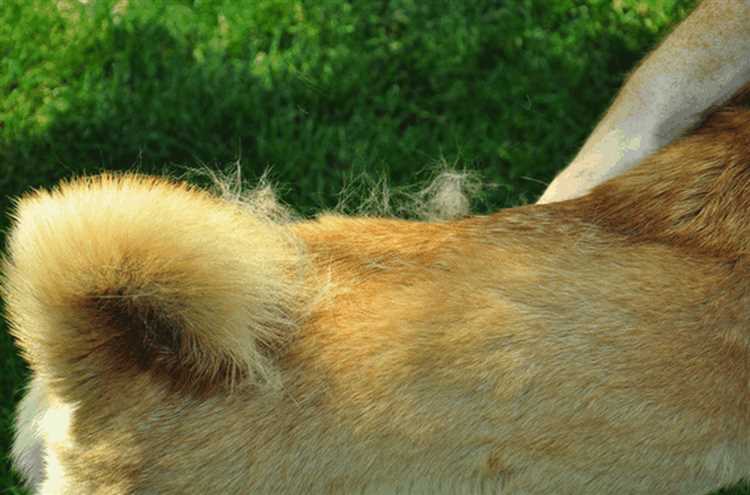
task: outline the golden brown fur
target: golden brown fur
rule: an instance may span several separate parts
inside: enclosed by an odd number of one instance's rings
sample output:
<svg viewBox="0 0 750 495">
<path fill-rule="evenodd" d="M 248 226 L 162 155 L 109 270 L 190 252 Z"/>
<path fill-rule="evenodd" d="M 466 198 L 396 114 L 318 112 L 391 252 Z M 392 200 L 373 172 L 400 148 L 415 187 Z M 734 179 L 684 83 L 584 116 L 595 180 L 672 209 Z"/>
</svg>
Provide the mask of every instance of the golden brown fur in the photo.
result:
<svg viewBox="0 0 750 495">
<path fill-rule="evenodd" d="M 702 494 L 750 474 L 750 264 L 750 111 L 731 106 L 712 116 L 697 133 L 672 145 L 633 170 L 575 201 L 502 210 L 493 215 L 430 223 L 330 215 L 309 221 L 273 223 L 260 213 L 169 181 L 132 176 L 84 179 L 21 199 L 9 244 L 5 289 L 13 331 L 34 372 L 30 397 L 22 403 L 15 459 L 43 494 L 331 493 Z M 33 459 L 35 447 L 46 452 L 46 475 Z"/>
</svg>

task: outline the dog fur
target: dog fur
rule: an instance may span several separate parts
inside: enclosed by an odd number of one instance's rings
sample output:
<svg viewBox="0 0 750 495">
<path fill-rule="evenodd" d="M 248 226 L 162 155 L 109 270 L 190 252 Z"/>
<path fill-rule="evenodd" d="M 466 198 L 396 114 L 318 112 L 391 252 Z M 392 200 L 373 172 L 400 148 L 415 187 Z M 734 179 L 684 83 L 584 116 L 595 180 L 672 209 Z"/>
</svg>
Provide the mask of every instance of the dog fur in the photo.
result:
<svg viewBox="0 0 750 495">
<path fill-rule="evenodd" d="M 21 404 L 13 459 L 38 494 L 295 494 L 299 493 L 562 494 L 703 494 L 750 474 L 750 333 L 750 111 L 733 103 L 711 116 L 700 129 L 584 197 L 566 202 L 506 209 L 491 215 L 430 222 L 332 215 L 295 222 L 253 202 L 229 201 L 177 182 L 135 175 L 106 175 L 64 183 L 52 191 L 36 191 L 19 200 L 8 244 L 3 287 L 11 329 L 34 373 L 29 393 Z"/>
</svg>

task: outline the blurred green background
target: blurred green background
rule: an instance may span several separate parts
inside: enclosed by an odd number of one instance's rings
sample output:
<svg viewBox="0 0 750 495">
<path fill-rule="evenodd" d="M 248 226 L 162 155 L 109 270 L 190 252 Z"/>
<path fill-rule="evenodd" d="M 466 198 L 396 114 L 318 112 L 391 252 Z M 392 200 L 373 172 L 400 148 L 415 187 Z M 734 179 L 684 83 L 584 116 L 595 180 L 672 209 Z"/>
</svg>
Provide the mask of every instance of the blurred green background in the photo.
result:
<svg viewBox="0 0 750 495">
<path fill-rule="evenodd" d="M 357 0 L 235 0 L 153 1 L 1 0 L 0 5 L 0 204 L 4 212 L 0 225 L 5 233 L 11 199 L 32 188 L 51 185 L 61 178 L 108 169 L 175 174 L 196 166 L 221 168 L 238 163 L 251 181 L 268 169 L 284 200 L 306 215 L 338 204 L 340 189 L 362 175 L 386 179 L 394 187 L 419 182 L 441 163 L 477 171 L 490 186 L 476 207 L 478 212 L 533 201 L 558 170 L 570 160 L 609 102 L 628 71 L 696 2 L 671 0 L 508 0 Z M 3 327 L 0 336 L 0 494 L 22 493 L 8 463 L 13 409 L 28 375 Z M 737 488 L 727 493 L 750 493 L 750 488 Z"/>
</svg>

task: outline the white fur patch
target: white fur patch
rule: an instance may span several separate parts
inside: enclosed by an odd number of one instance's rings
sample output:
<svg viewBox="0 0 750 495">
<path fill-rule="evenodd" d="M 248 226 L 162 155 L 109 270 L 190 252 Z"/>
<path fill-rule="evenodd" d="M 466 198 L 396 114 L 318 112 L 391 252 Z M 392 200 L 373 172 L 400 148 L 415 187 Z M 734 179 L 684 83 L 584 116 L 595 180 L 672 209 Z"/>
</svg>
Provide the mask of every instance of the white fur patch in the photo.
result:
<svg viewBox="0 0 750 495">
<path fill-rule="evenodd" d="M 44 422 L 49 406 L 46 387 L 40 378 L 35 378 L 31 381 L 27 394 L 19 404 L 17 412 L 15 440 L 12 449 L 11 456 L 14 468 L 26 480 L 26 486 L 32 490 L 36 489 L 44 481 L 46 469 L 45 464 L 46 450 L 43 436 Z"/>
</svg>

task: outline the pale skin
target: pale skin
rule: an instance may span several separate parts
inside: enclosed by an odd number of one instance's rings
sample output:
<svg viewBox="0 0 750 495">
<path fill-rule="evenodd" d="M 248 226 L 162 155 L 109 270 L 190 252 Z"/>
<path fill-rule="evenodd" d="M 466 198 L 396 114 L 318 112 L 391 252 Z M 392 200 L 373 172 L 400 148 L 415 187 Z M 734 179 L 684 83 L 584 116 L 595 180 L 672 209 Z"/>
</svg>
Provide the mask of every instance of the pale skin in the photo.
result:
<svg viewBox="0 0 750 495">
<path fill-rule="evenodd" d="M 597 185 L 624 172 L 651 154 L 696 126 L 711 109 L 725 102 L 739 89 L 750 80 L 750 0 L 704 0 L 639 66 L 630 76 L 605 115 L 596 127 L 574 159 L 551 183 L 537 203 L 545 203 L 563 201 L 584 195 Z"/>
</svg>

